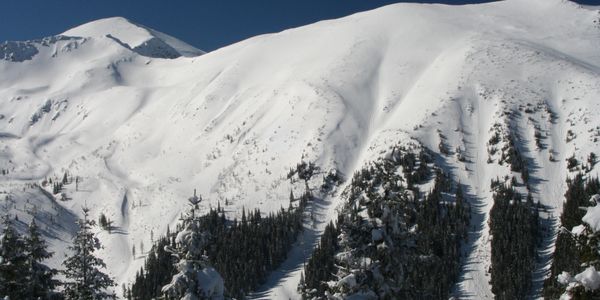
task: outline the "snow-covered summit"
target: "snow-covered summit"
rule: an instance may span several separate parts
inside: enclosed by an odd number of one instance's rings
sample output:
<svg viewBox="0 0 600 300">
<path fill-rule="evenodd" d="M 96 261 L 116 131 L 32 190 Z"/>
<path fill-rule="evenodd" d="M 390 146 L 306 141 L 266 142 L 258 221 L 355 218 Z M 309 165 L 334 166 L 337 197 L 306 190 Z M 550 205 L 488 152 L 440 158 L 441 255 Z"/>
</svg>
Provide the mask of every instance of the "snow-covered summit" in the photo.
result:
<svg viewBox="0 0 600 300">
<path fill-rule="evenodd" d="M 123 17 L 111 17 L 90 22 L 73 28 L 62 33 L 62 35 L 67 36 L 87 37 L 96 38 L 111 38 L 125 46 L 145 56 L 167 58 L 175 58 L 180 56 L 191 57 L 202 55 L 204 52 L 192 46 L 173 37 L 141 25 L 136 24 Z"/>
<path fill-rule="evenodd" d="M 491 145 L 496 136 L 511 136 L 532 167 L 533 195 L 556 217 L 560 214 L 566 186 L 566 159 L 575 155 L 581 162 L 593 151 L 600 154 L 600 104 L 600 32 L 598 12 L 560 0 L 513 0 L 467 6 L 396 4 L 342 18 L 252 38 L 198 57 L 177 59 L 153 59 L 148 57 L 196 56 L 202 52 L 171 37 L 121 18 L 103 19 L 76 27 L 48 40 L 0 43 L 0 168 L 9 172 L 0 176 L 0 189 L 15 200 L 12 213 L 21 213 L 26 197 L 42 199 L 53 212 L 71 211 L 76 215 L 86 200 L 95 218 L 102 211 L 125 234 L 102 234 L 104 259 L 119 282 L 127 282 L 143 262 L 129 253 L 133 245 L 147 244 L 176 221 L 195 187 L 203 209 L 223 203 L 232 217 L 244 208 L 271 211 L 287 205 L 291 187 L 284 174 L 303 159 L 351 175 L 366 162 L 377 157 L 380 150 L 401 140 L 414 139 L 436 153 L 442 144 L 450 154 L 439 154 L 451 173 L 479 203 L 472 221 L 482 229 L 472 234 L 470 252 L 465 254 L 470 266 L 461 277 L 456 290 L 480 299 L 492 297 L 487 271 L 490 251 L 487 220 L 491 202 L 490 179 L 515 175 L 502 160 L 502 145 Z M 66 172 L 78 178 L 78 187 L 70 183 L 52 204 L 40 193 L 23 187 L 47 179 L 60 180 Z M 326 225 L 340 199 L 336 198 L 317 214 Z M 295 285 L 291 282 L 287 289 L 295 299 Z M 56 252 L 65 244 L 55 240 Z"/>
<path fill-rule="evenodd" d="M 89 22 L 65 31 L 60 35 L 71 36 L 89 37 L 100 38 L 109 35 L 113 36 L 119 39 L 124 43 L 126 43 L 132 47 L 138 46 L 149 39 L 153 38 L 153 36 L 149 31 L 142 27 L 129 21 L 128 19 L 121 17 L 111 17 Z"/>
<path fill-rule="evenodd" d="M 114 53 L 118 60 L 123 58 L 127 52 L 132 52 L 145 57 L 171 59 L 181 57 L 196 57 L 206 53 L 175 38 L 144 26 L 133 23 L 123 17 L 113 17 L 87 23 L 66 31 L 64 33 L 44 38 L 25 41 L 5 41 L 0 43 L 0 60 L 12 62 L 23 62 L 36 59 L 44 64 L 47 58 L 54 58 L 81 48 L 86 48 L 88 51 L 78 51 L 79 55 L 70 56 L 68 64 L 80 59 L 82 55 L 92 58 L 104 56 L 106 52 Z M 110 48 L 113 51 L 105 51 Z"/>
</svg>

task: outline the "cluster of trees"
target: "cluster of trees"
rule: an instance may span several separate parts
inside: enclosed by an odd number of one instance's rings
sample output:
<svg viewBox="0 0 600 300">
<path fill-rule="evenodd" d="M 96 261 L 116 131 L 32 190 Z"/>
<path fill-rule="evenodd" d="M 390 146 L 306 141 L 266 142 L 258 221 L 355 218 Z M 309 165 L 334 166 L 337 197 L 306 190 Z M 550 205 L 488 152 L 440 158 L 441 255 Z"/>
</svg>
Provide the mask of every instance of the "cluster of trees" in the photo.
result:
<svg viewBox="0 0 600 300">
<path fill-rule="evenodd" d="M 402 167 L 404 178 L 406 181 L 406 188 L 415 192 L 418 193 L 418 189 L 414 185 L 426 180 L 431 174 L 428 164 L 432 162 L 431 156 L 424 151 L 419 152 L 418 156 L 404 148 L 402 147 L 392 149 L 392 161 L 388 162 L 387 167 L 392 168 L 397 167 L 396 164 Z"/>
<path fill-rule="evenodd" d="M 186 215 L 182 217 L 180 225 L 181 229 L 177 235 L 175 241 L 175 247 L 165 249 L 177 259 L 176 269 L 176 273 L 168 284 L 162 287 L 161 291 L 167 299 L 222 299 L 224 294 L 224 287 L 223 280 L 219 273 L 209 264 L 207 255 L 205 250 L 209 242 L 209 233 L 201 229 L 202 218 L 196 212 L 201 199 L 197 197 L 194 192 L 194 197 L 189 198 L 191 209 Z"/>
<path fill-rule="evenodd" d="M 584 175 L 580 173 L 573 178 L 567 179 L 568 190 L 565 194 L 565 201 L 563 205 L 563 211 L 560 219 L 561 225 L 557 235 L 553 260 L 550 273 L 550 277 L 544 282 L 544 297 L 550 299 L 558 299 L 565 291 L 565 286 L 558 282 L 557 278 L 561 273 L 566 272 L 570 274 L 577 274 L 583 271 L 587 265 L 592 265 L 600 270 L 600 250 L 597 243 L 590 243 L 591 239 L 585 236 L 574 236 L 572 233 L 573 228 L 582 224 L 582 219 L 586 212 L 583 208 L 596 204 L 589 201 L 592 196 L 600 193 L 600 182 L 597 177 L 591 177 L 586 179 Z M 576 290 L 572 291 L 574 299 L 600 298 L 600 293 L 591 291 L 587 292 L 581 288 Z"/>
<path fill-rule="evenodd" d="M 306 190 L 309 190 L 309 186 L 308 182 L 312 179 L 313 176 L 320 172 L 320 168 L 314 162 L 308 162 L 302 161 L 296 165 L 296 168 L 290 168 L 290 169 L 286 177 L 293 183 L 296 177 L 300 180 L 303 180 L 305 183 Z"/>
<path fill-rule="evenodd" d="M 224 296 L 240 299 L 263 283 L 267 276 L 287 258 L 287 254 L 298 235 L 303 229 L 304 210 L 312 195 L 308 192 L 298 199 L 290 199 L 299 202 L 297 206 L 290 205 L 287 210 L 282 208 L 279 212 L 263 216 L 258 209 L 252 212 L 242 211 L 241 220 L 227 220 L 220 205 L 215 210 L 211 209 L 207 215 L 184 218 L 174 233 L 169 233 L 155 243 L 149 253 L 144 266 L 138 273 L 132 285 L 124 288 L 124 297 L 128 299 L 149 299 L 161 296 L 180 298 L 183 294 L 173 291 L 179 285 L 173 281 L 183 271 L 181 257 L 190 257 L 188 248 L 177 242 L 185 231 L 201 240 L 193 247 L 201 250 L 186 260 L 188 267 L 198 271 L 205 270 L 209 267 L 214 269 L 224 281 Z M 191 261 L 202 262 L 195 266 Z M 189 254 L 182 255 L 182 251 Z"/>
<path fill-rule="evenodd" d="M 540 223 L 539 218 L 539 204 L 534 204 L 532 196 L 529 192 L 525 200 L 513 187 L 518 184 L 517 179 L 513 176 L 509 183 L 507 175 L 504 181 L 497 179 L 491 181 L 491 188 L 494 192 L 493 198 L 494 204 L 490 212 L 489 226 L 492 237 L 491 250 L 491 267 L 490 267 L 492 291 L 498 299 L 524 299 L 530 291 L 532 282 L 532 273 L 535 267 L 536 249 L 539 242 Z M 500 154 L 499 164 L 508 163 L 511 171 L 520 173 L 522 181 L 528 192 L 530 175 L 527 160 L 519 150 L 515 142 L 518 138 L 510 134 L 505 134 L 501 139 L 506 142 L 501 149 Z M 494 134 L 490 139 L 489 144 L 495 152 L 494 146 L 501 141 L 500 126 L 494 126 Z M 537 140 L 538 146 L 541 148 L 541 140 Z M 495 153 L 491 152 L 490 157 Z M 536 139 L 541 137 L 536 135 Z"/>
<path fill-rule="evenodd" d="M 488 164 L 493 162 L 492 156 L 498 151 L 496 145 L 502 141 L 504 142 L 500 152 L 500 157 L 498 162 L 501 166 L 505 163 L 510 164 L 510 170 L 514 172 L 520 172 L 524 184 L 528 186 L 529 176 L 529 170 L 526 158 L 522 154 L 519 150 L 516 144 L 517 137 L 509 133 L 501 135 L 502 127 L 498 122 L 493 125 L 493 133 L 488 142 Z M 542 149 L 541 143 L 538 139 L 538 135 L 541 134 L 536 131 L 536 143 L 538 143 L 538 148 Z"/>
<path fill-rule="evenodd" d="M 491 130 L 493 131 L 493 132 L 487 144 L 487 148 L 488 156 L 487 162 L 488 164 L 493 162 L 494 161 L 492 157 L 492 156 L 496 154 L 497 150 L 496 146 L 502 139 L 501 140 L 501 135 L 502 127 L 500 123 L 494 123 Z"/>
<path fill-rule="evenodd" d="M 79 187 L 80 178 L 77 176 L 74 177 L 67 172 L 64 172 L 62 178 L 55 177 L 54 180 L 51 178 L 46 178 L 41 182 L 41 186 L 45 188 L 50 185 L 52 189 L 52 194 L 55 195 L 61 194 L 65 185 L 68 185 L 75 182 L 75 190 L 78 191 Z M 62 196 L 62 200 L 67 200 L 65 195 L 63 192 Z"/>
<path fill-rule="evenodd" d="M 596 153 L 592 152 L 588 155 L 587 160 L 587 165 L 584 160 L 580 162 L 575 156 L 575 154 L 574 154 L 566 159 L 567 163 L 567 168 L 570 172 L 574 172 L 579 170 L 587 173 L 591 171 L 597 162 L 597 158 Z"/>
<path fill-rule="evenodd" d="M 43 262 L 54 255 L 47 251 L 47 246 L 41 235 L 40 230 L 34 220 L 29 224 L 27 236 L 21 237 L 14 228 L 13 221 L 8 215 L 4 217 L 2 235 L 0 239 L 0 297 L 11 299 L 111 299 L 116 297 L 108 289 L 114 285 L 113 280 L 101 270 L 105 266 L 102 260 L 94 256 L 94 252 L 100 247 L 100 243 L 91 231 L 94 222 L 88 219 L 88 210 L 84 208 L 84 219 L 78 222 L 80 228 L 73 240 L 73 244 L 69 248 L 72 254 L 63 261 L 64 270 L 60 271 L 66 280 L 60 283 L 55 277 L 59 271 L 49 267 Z M 57 290 L 59 286 L 63 286 L 61 290 Z"/>
<path fill-rule="evenodd" d="M 524 184 L 527 184 L 529 180 L 529 171 L 526 159 L 522 156 L 520 152 L 517 148 L 515 144 L 514 138 L 511 136 L 507 136 L 508 143 L 502 148 L 502 152 L 501 157 L 499 163 L 501 164 L 504 162 L 510 164 L 511 171 L 516 172 L 520 172 Z"/>
<path fill-rule="evenodd" d="M 53 184 L 52 182 L 52 187 L 53 193 L 54 195 L 58 194 L 62 191 L 64 184 L 61 182 L 54 182 Z"/>
<path fill-rule="evenodd" d="M 321 186 L 321 192 L 322 194 L 326 194 L 333 190 L 343 182 L 343 177 L 338 170 L 334 169 L 333 169 L 328 172 L 327 173 L 323 178 Z"/>
<path fill-rule="evenodd" d="M 104 230 L 106 230 L 110 233 L 112 229 L 113 220 L 112 222 L 109 218 L 108 219 L 104 213 L 101 213 L 99 217 L 98 222 L 99 226 Z"/>
<path fill-rule="evenodd" d="M 535 204 L 530 194 L 524 202 L 519 193 L 509 184 L 500 184 L 492 182 L 494 193 L 494 204 L 491 210 L 489 219 L 490 233 L 493 237 L 491 245 L 491 279 L 492 291 L 498 299 L 525 299 L 530 291 L 532 280 L 532 273 L 535 267 L 536 247 L 539 241 L 539 219 L 538 215 L 539 205 Z"/>
<path fill-rule="evenodd" d="M 334 256 L 339 247 L 338 240 L 339 230 L 332 221 L 325 228 L 319 243 L 314 250 L 312 255 L 306 264 L 299 283 L 298 290 L 306 296 L 311 297 L 324 294 L 328 287 L 326 282 L 332 279 L 333 275 L 331 271 L 335 270 L 335 265 Z"/>
<path fill-rule="evenodd" d="M 241 222 L 234 220 L 231 226 L 226 227 L 221 222 L 221 228 L 214 228 L 216 234 L 220 234 L 218 238 L 213 241 L 207 250 L 210 260 L 225 279 L 227 289 L 232 297 L 240 299 L 246 294 L 262 284 L 271 271 L 276 268 L 287 258 L 287 254 L 298 235 L 303 229 L 303 213 L 304 207 L 311 195 L 307 194 L 301 199 L 301 204 L 297 207 L 290 206 L 288 210 L 281 209 L 276 215 L 272 213 L 263 218 L 260 211 L 256 210 L 246 218 L 246 213 L 242 214 Z"/>
<path fill-rule="evenodd" d="M 35 299 L 39 297 L 46 299 L 52 298 L 55 289 L 59 284 L 54 278 L 57 272 L 55 269 L 48 268 L 43 262 L 53 255 L 46 250 L 47 247 L 45 241 L 41 237 L 40 229 L 33 220 L 28 228 L 28 235 L 22 238 L 16 231 L 10 217 L 7 215 L 3 217 L 3 229 L 0 241 L 0 297 L 8 297 L 11 299 Z"/>
<path fill-rule="evenodd" d="M 390 157 L 376 161 L 355 174 L 349 187 L 344 193 L 347 201 L 339 216 L 337 225 L 330 224 L 323 236 L 319 245 L 306 265 L 299 289 L 304 297 L 310 299 L 324 299 L 328 295 L 336 294 L 342 297 L 354 296 L 363 298 L 416 299 L 447 299 L 460 268 L 460 243 L 466 237 L 470 216 L 470 208 L 461 191 L 446 174 L 429 164 L 432 160 L 427 152 L 422 150 L 417 155 L 412 150 L 399 147 L 394 149 Z M 433 179 L 434 183 L 431 192 L 421 196 L 417 185 Z M 403 172 L 396 172 L 401 168 Z"/>
<path fill-rule="evenodd" d="M 155 299 L 162 295 L 162 287 L 169 283 L 176 272 L 176 257 L 166 250 L 176 248 L 175 235 L 170 233 L 168 229 L 166 235 L 157 240 L 148 253 L 143 267 L 137 272 L 133 283 L 129 286 L 123 286 L 123 298 L 130 299 Z"/>
<path fill-rule="evenodd" d="M 445 155 L 449 155 L 450 153 L 450 151 L 446 143 L 446 137 L 440 132 L 438 132 L 439 139 L 440 141 L 438 145 L 439 152 Z"/>
<path fill-rule="evenodd" d="M 543 142 L 542 144 L 542 139 L 544 139 L 544 137 L 539 126 L 540 125 L 536 125 L 534 136 L 537 149 L 540 150 L 545 149 Z"/>
<path fill-rule="evenodd" d="M 48 179 L 44 179 L 42 182 L 42 186 L 44 187 L 48 185 L 52 185 L 52 188 L 53 194 L 57 194 L 61 192 L 64 186 L 65 185 L 70 184 L 72 181 L 72 177 L 69 176 L 67 172 L 65 172 L 61 180 L 57 179 L 56 178 L 53 182 L 52 178 Z"/>
<path fill-rule="evenodd" d="M 577 137 L 575 133 L 574 133 L 570 128 L 567 132 L 565 141 L 568 143 L 575 139 Z"/>
</svg>

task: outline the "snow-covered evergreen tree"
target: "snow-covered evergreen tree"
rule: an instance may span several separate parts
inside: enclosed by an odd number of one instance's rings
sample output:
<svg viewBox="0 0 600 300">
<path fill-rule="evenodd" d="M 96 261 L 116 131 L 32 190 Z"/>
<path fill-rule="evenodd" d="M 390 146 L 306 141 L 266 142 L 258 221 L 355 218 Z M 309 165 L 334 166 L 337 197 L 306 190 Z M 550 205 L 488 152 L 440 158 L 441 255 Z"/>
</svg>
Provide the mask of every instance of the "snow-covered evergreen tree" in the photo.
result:
<svg viewBox="0 0 600 300">
<path fill-rule="evenodd" d="M 593 206 L 587 208 L 587 211 L 581 220 L 581 224 L 573 227 L 570 233 L 578 251 L 578 257 L 581 262 L 579 269 L 575 272 L 562 271 L 555 279 L 562 285 L 562 294 L 560 299 L 596 299 L 600 298 L 600 272 L 597 271 L 600 269 L 600 237 L 598 234 L 600 231 L 600 195 L 596 194 L 591 197 L 590 202 Z M 597 186 L 591 189 L 597 190 Z"/>
<path fill-rule="evenodd" d="M 199 216 L 196 215 L 201 198 L 197 197 L 194 191 L 194 196 L 189 199 L 191 208 L 183 218 L 182 222 L 184 229 L 177 235 L 176 242 L 176 249 L 169 249 L 179 260 L 176 273 L 169 284 L 163 287 L 162 291 L 167 297 L 184 300 L 207 299 L 223 299 L 224 287 L 224 283 L 220 274 L 212 267 L 208 263 L 208 259 L 204 254 L 204 250 L 207 240 L 207 235 L 200 230 L 199 223 Z"/>
<path fill-rule="evenodd" d="M 114 281 L 106 274 L 102 272 L 101 268 L 107 267 L 101 258 L 94 256 L 94 252 L 101 247 L 100 243 L 91 230 L 95 223 L 94 221 L 88 219 L 88 208 L 83 208 L 84 218 L 78 221 L 80 228 L 73 240 L 73 245 L 68 248 L 73 254 L 63 262 L 65 269 L 63 272 L 67 280 L 64 284 L 64 292 L 67 299 L 87 300 L 98 299 L 114 299 L 116 295 L 107 289 L 115 285 Z"/>
<path fill-rule="evenodd" d="M 13 227 L 11 219 L 9 215 L 3 216 L 3 229 L 0 238 L 0 297 L 8 297 L 8 299 L 24 299 L 24 294 L 26 281 L 24 276 L 26 268 L 25 264 L 26 262 L 24 241 L 19 236 Z"/>
<path fill-rule="evenodd" d="M 26 267 L 26 285 L 25 294 L 28 299 L 48 299 L 55 294 L 54 289 L 60 283 L 53 278 L 57 271 L 43 264 L 43 261 L 53 256 L 53 253 L 47 251 L 47 247 L 46 243 L 41 236 L 41 234 L 35 220 L 32 220 L 29 226 L 28 235 L 25 239 Z"/>
<path fill-rule="evenodd" d="M 567 179 L 568 190 L 565 194 L 565 201 L 561 217 L 561 226 L 557 234 L 556 245 L 553 255 L 553 260 L 549 276 L 544 283 L 544 299 L 600 299 L 600 273 L 596 271 L 600 269 L 600 222 L 600 182 L 597 177 L 588 177 L 581 172 L 572 179 Z"/>
</svg>

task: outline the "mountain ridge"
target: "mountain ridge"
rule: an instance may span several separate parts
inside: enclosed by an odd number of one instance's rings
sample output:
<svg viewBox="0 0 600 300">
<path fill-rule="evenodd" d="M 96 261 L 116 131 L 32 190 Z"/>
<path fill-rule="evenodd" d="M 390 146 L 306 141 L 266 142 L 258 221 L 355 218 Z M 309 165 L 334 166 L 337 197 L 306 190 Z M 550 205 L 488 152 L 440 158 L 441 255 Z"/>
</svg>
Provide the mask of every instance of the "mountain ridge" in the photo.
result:
<svg viewBox="0 0 600 300">
<path fill-rule="evenodd" d="M 146 56 L 166 57 L 166 55 L 159 56 L 151 51 L 150 49 L 161 47 L 167 48 L 166 50 L 171 56 L 166 58 L 175 58 L 180 56 L 189 57 L 193 57 L 201 55 L 205 53 L 204 51 L 197 49 L 177 39 L 147 27 L 135 23 L 123 17 L 111 17 L 93 21 L 65 31 L 60 35 L 69 36 L 90 37 L 97 38 L 108 37 L 110 36 L 117 39 L 121 43 L 125 44 L 130 49 Z"/>
<path fill-rule="evenodd" d="M 44 52 L 45 48 L 51 48 L 51 57 L 55 57 L 62 53 L 70 52 L 82 46 L 91 39 L 96 40 L 109 39 L 124 48 L 143 56 L 154 58 L 165 58 L 172 59 L 180 57 L 196 57 L 206 53 L 201 50 L 197 49 L 175 38 L 144 26 L 136 24 L 122 17 L 111 17 L 89 22 L 66 31 L 58 35 L 27 41 L 7 41 L 0 43 L 0 59 L 16 62 L 21 62 L 32 60 L 39 52 Z"/>
<path fill-rule="evenodd" d="M 66 200 L 56 202 L 76 215 L 85 203 L 92 206 L 92 214 L 103 212 L 128 235 L 99 233 L 107 248 L 101 252 L 119 283 L 130 280 L 143 262 L 130 256 L 131 245 L 149 244 L 150 232 L 159 233 L 176 223 L 185 201 L 195 187 L 204 198 L 203 209 L 227 202 L 228 217 L 239 217 L 242 208 L 259 208 L 266 213 L 286 205 L 290 189 L 299 196 L 302 186 L 290 186 L 284 174 L 301 160 L 313 161 L 324 169 L 339 169 L 349 180 L 352 174 L 400 140 L 415 140 L 437 154 L 452 177 L 466 186 L 475 209 L 472 218 L 477 230 L 470 231 L 466 267 L 456 288 L 456 295 L 492 298 L 487 273 L 491 238 L 486 224 L 491 203 L 490 179 L 515 175 L 501 160 L 500 154 L 490 155 L 488 142 L 495 133 L 518 137 L 517 144 L 533 167 L 535 198 L 549 207 L 548 218 L 560 215 L 567 175 L 565 160 L 572 155 L 583 157 L 599 148 L 595 143 L 600 86 L 599 71 L 597 12 L 563 1 L 537 1 L 533 10 L 526 1 L 511 1 L 461 6 L 399 4 L 272 34 L 256 37 L 198 56 L 159 60 L 134 50 L 152 38 L 152 32 L 137 26 L 132 34 L 86 32 L 81 27 L 63 32 L 83 37 L 58 41 L 59 48 L 45 49 L 23 62 L 0 61 L 0 138 L 5 144 L 1 151 L 0 167 L 11 172 L 0 181 L 2 189 L 10 193 L 26 184 L 61 177 L 65 172 L 81 178 L 81 190 L 65 186 Z M 282 281 L 265 288 L 271 297 L 284 293 L 293 297 L 300 270 L 295 269 Z M 328 199 L 319 214 L 317 231 L 322 230 L 344 199 L 338 194 Z M 441 143 L 449 149 L 449 156 L 440 152 Z M 541 148 L 536 145 L 536 135 L 542 135 Z M 63 244 L 54 240 L 53 245 L 60 250 Z M 569 130 L 576 136 L 567 142 Z M 130 48 L 116 43 L 108 34 Z M 549 260 L 539 266 L 542 272 Z"/>
</svg>

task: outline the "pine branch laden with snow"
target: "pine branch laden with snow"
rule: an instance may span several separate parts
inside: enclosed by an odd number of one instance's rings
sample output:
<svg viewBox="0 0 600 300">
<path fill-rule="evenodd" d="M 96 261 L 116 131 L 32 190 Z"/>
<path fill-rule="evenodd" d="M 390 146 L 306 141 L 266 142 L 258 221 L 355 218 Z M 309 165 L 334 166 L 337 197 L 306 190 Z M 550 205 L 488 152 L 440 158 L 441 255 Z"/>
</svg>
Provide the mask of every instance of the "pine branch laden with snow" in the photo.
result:
<svg viewBox="0 0 600 300">
<path fill-rule="evenodd" d="M 581 299 L 589 297 L 596 297 L 600 296 L 600 272 L 597 271 L 596 267 L 600 267 L 600 240 L 598 233 L 600 230 L 600 204 L 597 199 L 600 199 L 600 195 L 596 194 L 591 197 L 589 202 L 595 206 L 586 207 L 586 212 L 581 220 L 582 224 L 573 227 L 570 233 L 577 246 L 580 251 L 580 258 L 583 259 L 582 263 L 583 271 L 573 275 L 570 272 L 564 271 L 555 278 L 561 285 L 565 286 L 564 292 L 561 296 L 561 300 L 576 299 Z"/>
</svg>

